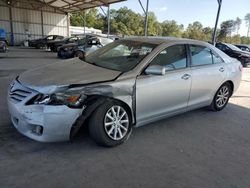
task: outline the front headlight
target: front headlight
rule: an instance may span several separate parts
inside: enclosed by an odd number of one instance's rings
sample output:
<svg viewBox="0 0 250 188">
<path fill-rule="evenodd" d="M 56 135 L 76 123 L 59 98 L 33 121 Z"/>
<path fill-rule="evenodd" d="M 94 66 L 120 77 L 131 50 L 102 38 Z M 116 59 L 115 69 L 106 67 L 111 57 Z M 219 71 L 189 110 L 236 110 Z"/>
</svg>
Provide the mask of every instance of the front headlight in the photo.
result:
<svg viewBox="0 0 250 188">
<path fill-rule="evenodd" d="M 56 94 L 46 95 L 40 94 L 34 99 L 33 104 L 37 104 L 54 105 L 66 105 L 70 107 L 81 107 L 81 106 L 83 102 L 86 98 L 86 96 L 82 94 L 64 93 L 54 93 Z"/>
</svg>

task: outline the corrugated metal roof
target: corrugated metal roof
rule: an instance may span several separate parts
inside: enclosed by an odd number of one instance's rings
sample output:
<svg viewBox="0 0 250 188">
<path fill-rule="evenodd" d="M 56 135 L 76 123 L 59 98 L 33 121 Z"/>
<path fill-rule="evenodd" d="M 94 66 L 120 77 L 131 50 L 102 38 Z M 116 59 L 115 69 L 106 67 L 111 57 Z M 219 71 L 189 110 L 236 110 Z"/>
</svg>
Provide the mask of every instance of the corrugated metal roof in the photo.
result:
<svg viewBox="0 0 250 188">
<path fill-rule="evenodd" d="M 73 12 L 87 9 L 102 6 L 107 6 L 110 4 L 119 2 L 123 1 L 127 1 L 125 0 L 31 0 L 33 1 L 37 1 L 41 3 L 45 4 L 48 6 L 56 8 L 64 12 Z"/>
</svg>

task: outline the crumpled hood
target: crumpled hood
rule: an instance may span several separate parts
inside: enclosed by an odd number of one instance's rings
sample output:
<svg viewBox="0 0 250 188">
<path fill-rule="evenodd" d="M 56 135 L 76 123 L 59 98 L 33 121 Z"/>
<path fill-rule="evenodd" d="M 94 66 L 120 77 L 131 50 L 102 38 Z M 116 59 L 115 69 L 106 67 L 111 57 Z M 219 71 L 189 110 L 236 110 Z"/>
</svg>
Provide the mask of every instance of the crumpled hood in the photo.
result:
<svg viewBox="0 0 250 188">
<path fill-rule="evenodd" d="M 107 69 L 100 67 L 84 62 L 77 58 L 76 58 L 65 61 L 62 61 L 31 70 L 25 72 L 19 76 L 18 80 L 24 85 L 31 88 L 43 87 L 52 86 L 64 86 L 74 84 L 88 84 L 93 83 L 113 80 L 119 76 L 121 72 Z"/>
</svg>

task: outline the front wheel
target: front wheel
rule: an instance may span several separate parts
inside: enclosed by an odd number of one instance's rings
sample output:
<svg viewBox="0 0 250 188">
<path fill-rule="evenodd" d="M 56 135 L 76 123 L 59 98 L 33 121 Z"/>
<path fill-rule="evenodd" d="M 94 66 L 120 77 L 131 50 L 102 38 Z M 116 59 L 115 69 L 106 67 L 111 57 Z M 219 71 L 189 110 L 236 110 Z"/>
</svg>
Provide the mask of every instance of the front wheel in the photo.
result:
<svg viewBox="0 0 250 188">
<path fill-rule="evenodd" d="M 42 44 L 36 44 L 35 48 L 37 49 L 41 49 L 42 48 Z"/>
<path fill-rule="evenodd" d="M 129 112 L 123 104 L 117 101 L 107 101 L 99 107 L 98 108 L 91 117 L 90 120 L 89 129 L 90 135 L 96 143 L 103 146 L 112 147 L 116 146 L 122 143 L 128 139 L 130 135 L 132 130 L 131 123 L 131 117 Z"/>
<path fill-rule="evenodd" d="M 50 48 L 52 52 L 57 52 L 57 48 L 55 46 L 51 46 Z"/>
<path fill-rule="evenodd" d="M 217 91 L 212 102 L 210 106 L 210 109 L 214 111 L 219 111 L 226 107 L 226 106 L 228 103 L 229 99 L 232 94 L 232 89 L 230 84 L 228 83 L 224 83 Z"/>
</svg>

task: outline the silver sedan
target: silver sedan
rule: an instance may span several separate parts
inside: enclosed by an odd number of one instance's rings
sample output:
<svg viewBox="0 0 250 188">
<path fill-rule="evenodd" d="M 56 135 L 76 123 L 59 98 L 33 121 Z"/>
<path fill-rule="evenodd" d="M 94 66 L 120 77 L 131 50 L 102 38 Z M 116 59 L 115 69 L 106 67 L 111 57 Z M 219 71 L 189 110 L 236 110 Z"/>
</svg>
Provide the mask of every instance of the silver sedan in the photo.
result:
<svg viewBox="0 0 250 188">
<path fill-rule="evenodd" d="M 129 138 L 133 127 L 138 127 L 174 115 L 206 106 L 215 111 L 221 111 L 227 104 L 229 99 L 239 86 L 242 68 L 240 62 L 228 56 L 208 43 L 193 40 L 169 38 L 130 38 L 116 41 L 80 59 L 76 58 L 68 61 L 60 62 L 37 69 L 27 71 L 16 78 L 10 85 L 8 96 L 8 104 L 13 124 L 19 132 L 35 140 L 45 142 L 71 140 L 82 126 L 89 126 L 90 136 L 99 144 L 105 146 L 115 146 L 121 144 Z"/>
</svg>

